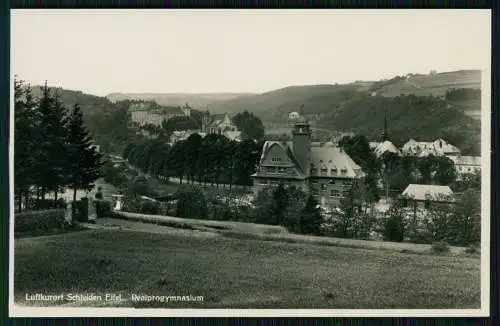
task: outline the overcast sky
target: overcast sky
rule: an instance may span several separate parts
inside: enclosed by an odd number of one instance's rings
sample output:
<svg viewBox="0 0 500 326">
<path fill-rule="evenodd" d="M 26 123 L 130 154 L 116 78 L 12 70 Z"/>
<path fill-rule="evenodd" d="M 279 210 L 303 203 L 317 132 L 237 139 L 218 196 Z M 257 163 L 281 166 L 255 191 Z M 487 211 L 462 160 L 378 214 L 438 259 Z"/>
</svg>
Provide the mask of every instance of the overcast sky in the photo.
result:
<svg viewBox="0 0 500 326">
<path fill-rule="evenodd" d="M 358 80 L 374 80 L 406 73 L 428 73 L 432 68 L 438 72 L 462 69 L 482 69 L 489 66 L 490 48 L 490 11 L 481 10 L 144 10 L 13 10 L 11 20 L 11 55 L 12 73 L 33 84 L 40 84 L 47 80 L 49 85 L 81 90 L 96 95 L 105 95 L 112 92 L 138 93 L 143 92 L 156 93 L 262 92 L 291 85 L 343 83 Z"/>
</svg>

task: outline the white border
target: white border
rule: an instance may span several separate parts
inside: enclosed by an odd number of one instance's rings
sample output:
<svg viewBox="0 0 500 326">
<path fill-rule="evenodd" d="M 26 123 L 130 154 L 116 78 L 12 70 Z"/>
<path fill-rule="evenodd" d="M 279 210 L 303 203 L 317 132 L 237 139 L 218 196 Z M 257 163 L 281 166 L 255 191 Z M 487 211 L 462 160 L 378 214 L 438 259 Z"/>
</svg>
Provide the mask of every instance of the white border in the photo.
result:
<svg viewBox="0 0 500 326">
<path fill-rule="evenodd" d="M 366 309 L 362 310 L 352 309 L 214 309 L 146 309 L 124 308 L 101 308 L 29 307 L 14 305 L 14 197 L 10 195 L 9 256 L 10 260 L 9 269 L 9 317 L 16 317 L 289 317 L 448 317 L 487 317 L 490 313 L 490 197 L 491 175 L 490 169 L 491 139 L 491 43 L 490 51 L 485 54 L 484 62 L 488 64 L 482 71 L 482 98 L 481 139 L 482 173 L 482 185 L 481 192 L 482 196 L 481 247 L 481 309 Z M 14 179 L 13 163 L 14 155 L 14 130 L 13 126 L 14 116 L 13 104 L 14 100 L 13 90 L 14 86 L 14 79 L 11 59 L 11 96 L 9 154 L 9 190 L 10 194 L 14 193 L 13 183 Z M 488 32 L 491 40 L 491 23 Z M 491 18 L 491 10 L 488 11 Z"/>
</svg>

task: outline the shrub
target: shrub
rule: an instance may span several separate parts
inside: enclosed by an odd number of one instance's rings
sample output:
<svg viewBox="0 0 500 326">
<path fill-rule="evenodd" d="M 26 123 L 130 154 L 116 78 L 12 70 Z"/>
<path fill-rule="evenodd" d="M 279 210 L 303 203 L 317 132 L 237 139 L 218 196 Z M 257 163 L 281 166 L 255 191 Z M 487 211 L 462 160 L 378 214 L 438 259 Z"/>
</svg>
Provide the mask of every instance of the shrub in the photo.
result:
<svg viewBox="0 0 500 326">
<path fill-rule="evenodd" d="M 95 201 L 96 209 L 97 218 L 108 217 L 112 214 L 110 214 L 112 211 L 112 205 L 110 201 L 102 200 L 97 200 Z"/>
<path fill-rule="evenodd" d="M 79 200 L 73 203 L 72 214 L 73 212 L 73 220 L 79 222 L 87 222 L 88 220 L 88 200 L 85 196 Z"/>
<path fill-rule="evenodd" d="M 199 187 L 192 185 L 184 185 L 179 187 L 176 193 L 177 201 L 178 199 L 177 206 L 176 216 L 185 218 L 189 218 L 206 219 L 208 216 L 208 209 L 207 200 L 203 192 Z"/>
<path fill-rule="evenodd" d="M 436 253 L 445 253 L 450 251 L 449 245 L 446 242 L 440 241 L 441 242 L 437 242 L 432 245 L 431 250 Z"/>
<path fill-rule="evenodd" d="M 66 207 L 66 201 L 62 198 L 57 199 L 59 200 L 47 199 L 33 199 L 30 206 L 31 206 L 32 210 L 39 210 L 60 209 L 65 209 Z"/>
<path fill-rule="evenodd" d="M 387 213 L 388 216 L 384 224 L 383 235 L 386 240 L 391 241 L 400 242 L 404 240 L 405 232 L 405 227 L 404 212 L 401 206 L 397 203 L 392 205 Z"/>
<path fill-rule="evenodd" d="M 147 214 L 153 214 L 151 215 L 159 214 L 160 212 L 160 205 L 157 203 L 150 201 L 143 201 L 140 205 L 140 213 Z"/>
<path fill-rule="evenodd" d="M 25 233 L 34 234 L 42 234 L 53 229 L 64 229 L 66 224 L 65 217 L 66 209 L 49 209 L 51 210 L 36 211 L 26 212 L 15 214 L 15 221 L 14 226 L 15 234 L 21 234 Z"/>
</svg>

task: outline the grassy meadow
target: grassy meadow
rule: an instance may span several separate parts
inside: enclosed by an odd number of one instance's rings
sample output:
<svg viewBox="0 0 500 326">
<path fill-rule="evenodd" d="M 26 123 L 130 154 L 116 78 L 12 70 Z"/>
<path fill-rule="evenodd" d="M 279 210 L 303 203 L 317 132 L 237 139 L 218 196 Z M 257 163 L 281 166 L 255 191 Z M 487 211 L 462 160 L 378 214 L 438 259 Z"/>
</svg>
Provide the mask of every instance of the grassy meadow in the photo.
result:
<svg viewBox="0 0 500 326">
<path fill-rule="evenodd" d="M 31 304 L 24 299 L 26 293 L 121 293 L 123 301 L 114 304 L 118 306 L 161 308 L 265 308 L 412 309 L 480 308 L 480 260 L 476 258 L 425 255 L 299 243 L 292 243 L 233 238 L 222 235 L 203 236 L 199 231 L 181 230 L 160 226 L 154 227 L 172 231 L 164 234 L 123 230 L 95 230 L 44 237 L 15 239 L 14 283 L 16 304 Z M 204 296 L 204 302 L 137 303 L 129 300 L 131 294 L 162 295 L 183 295 Z"/>
</svg>

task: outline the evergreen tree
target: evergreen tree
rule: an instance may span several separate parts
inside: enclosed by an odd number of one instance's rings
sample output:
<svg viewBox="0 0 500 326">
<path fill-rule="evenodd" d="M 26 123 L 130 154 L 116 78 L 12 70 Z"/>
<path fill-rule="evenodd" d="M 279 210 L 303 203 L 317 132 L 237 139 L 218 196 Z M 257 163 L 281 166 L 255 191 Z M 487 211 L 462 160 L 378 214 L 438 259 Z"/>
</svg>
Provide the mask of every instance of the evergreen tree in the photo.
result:
<svg viewBox="0 0 500 326">
<path fill-rule="evenodd" d="M 302 209 L 302 214 L 300 219 L 300 223 L 301 233 L 305 234 L 320 235 L 321 231 L 321 226 L 323 222 L 323 218 L 321 214 L 319 204 L 317 200 L 311 195 L 309 195 L 305 206 L 303 210 Z"/>
<path fill-rule="evenodd" d="M 274 219 L 274 224 L 279 225 L 284 225 L 286 224 L 284 219 L 286 207 L 288 206 L 288 195 L 284 186 L 281 182 L 278 187 L 274 190 L 273 195 L 273 203 L 274 203 L 272 211 L 272 215 Z"/>
<path fill-rule="evenodd" d="M 42 97 L 39 102 L 39 109 L 41 116 L 41 122 L 39 126 L 39 134 L 41 138 L 41 142 L 40 147 L 41 155 L 38 168 L 39 174 L 39 178 L 38 182 L 41 187 L 41 192 L 43 200 L 47 191 L 54 191 L 56 200 L 59 189 L 67 184 L 67 177 L 67 160 L 65 159 L 68 155 L 67 150 L 67 138 L 66 127 L 67 119 L 65 110 L 58 97 L 51 94 L 49 89 L 46 84 L 43 89 Z"/>
<path fill-rule="evenodd" d="M 82 114 L 79 106 L 75 105 L 69 120 L 68 131 L 68 153 L 67 160 L 68 184 L 73 190 L 73 200 L 76 201 L 77 190 L 83 189 L 89 191 L 94 187 L 93 182 L 100 177 L 100 170 L 103 163 L 101 154 L 96 149 L 93 145 L 92 140 L 84 124 Z"/>
<path fill-rule="evenodd" d="M 39 124 L 39 117 L 35 102 L 31 92 L 31 87 L 16 78 L 14 82 L 14 114 L 15 118 L 14 129 L 14 167 L 15 191 L 18 201 L 18 210 L 21 211 L 23 197 L 25 201 L 25 206 L 28 208 L 31 188 L 36 182 L 37 171 L 36 166 L 37 160 L 39 153 L 39 148 L 36 141 L 38 136 L 37 128 Z"/>
</svg>

